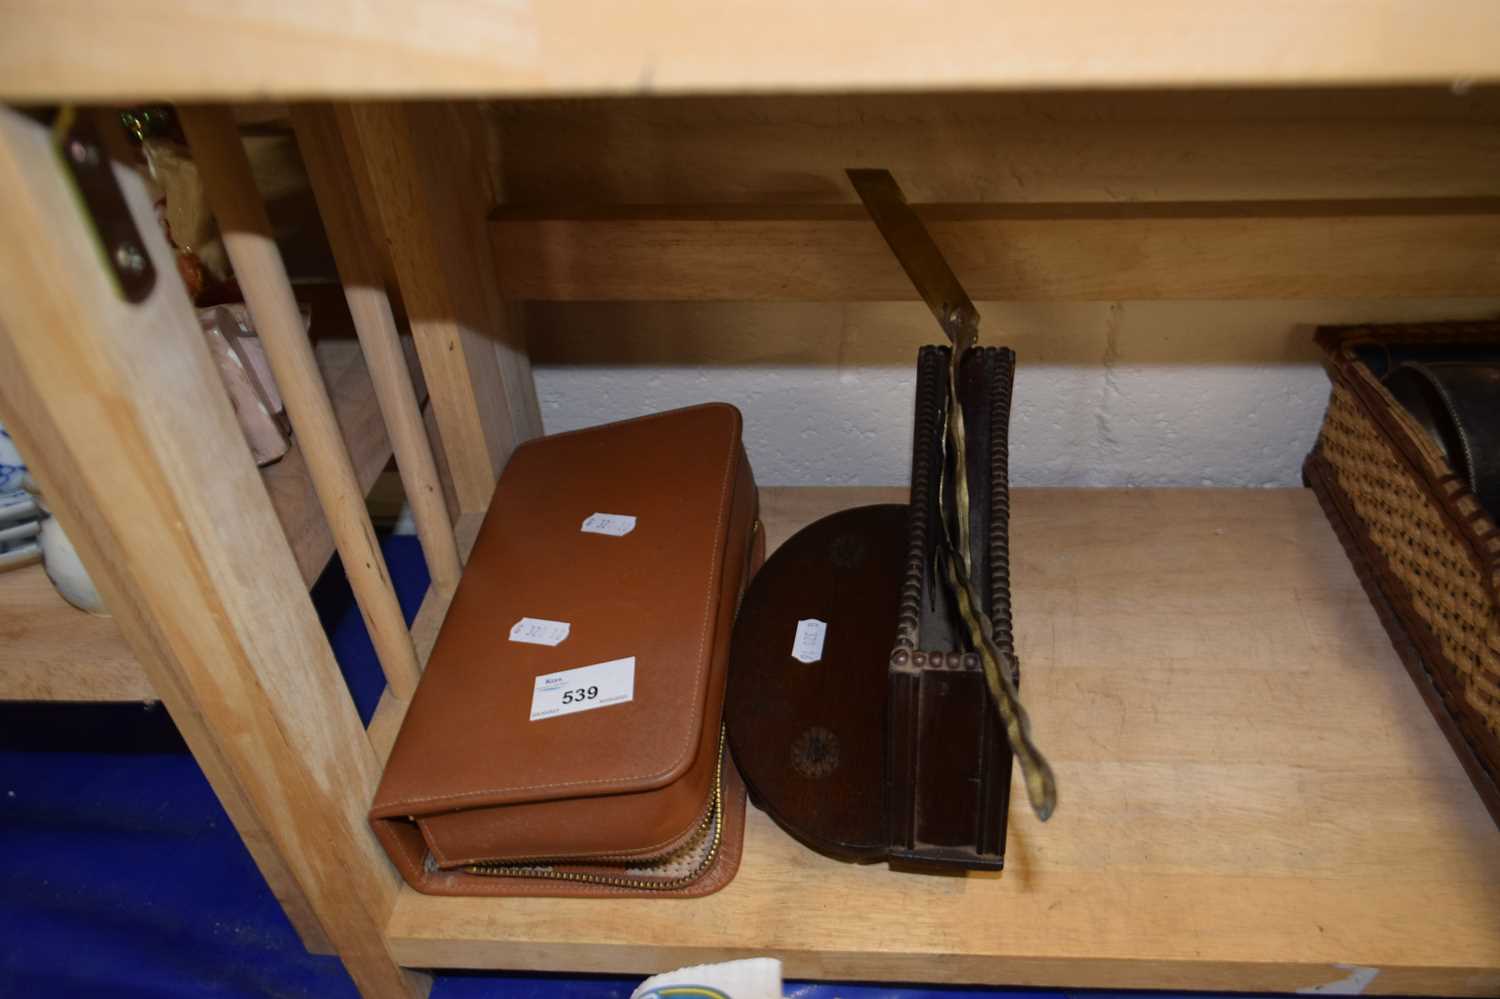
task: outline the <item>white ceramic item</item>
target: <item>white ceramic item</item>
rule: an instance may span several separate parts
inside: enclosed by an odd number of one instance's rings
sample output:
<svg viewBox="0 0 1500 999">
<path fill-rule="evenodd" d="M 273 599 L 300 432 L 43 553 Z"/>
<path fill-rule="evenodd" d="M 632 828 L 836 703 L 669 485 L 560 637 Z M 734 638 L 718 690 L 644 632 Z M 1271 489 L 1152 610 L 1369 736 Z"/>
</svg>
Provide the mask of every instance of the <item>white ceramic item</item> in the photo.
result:
<svg viewBox="0 0 1500 999">
<path fill-rule="evenodd" d="M 24 489 L 30 481 L 26 466 L 8 432 L 0 424 L 0 572 L 32 564 L 40 558 L 40 548 L 37 539 L 40 529 L 39 521 L 41 514 L 36 503 Z"/>
<path fill-rule="evenodd" d="M 108 611 L 71 541 L 55 517 L 49 515 L 43 520 L 39 539 L 44 569 L 59 594 L 73 606 L 93 614 L 107 616 Z"/>
<path fill-rule="evenodd" d="M 0 424 L 0 505 L 10 500 L 10 494 L 24 492 L 29 482 L 26 465 L 9 433 Z"/>
<path fill-rule="evenodd" d="M 75 607 L 94 614 L 108 615 L 103 601 L 70 540 L 57 520 L 51 516 L 13 440 L 4 427 L 0 425 L 0 571 L 20 568 L 41 559 L 48 577 L 61 596 Z"/>
</svg>

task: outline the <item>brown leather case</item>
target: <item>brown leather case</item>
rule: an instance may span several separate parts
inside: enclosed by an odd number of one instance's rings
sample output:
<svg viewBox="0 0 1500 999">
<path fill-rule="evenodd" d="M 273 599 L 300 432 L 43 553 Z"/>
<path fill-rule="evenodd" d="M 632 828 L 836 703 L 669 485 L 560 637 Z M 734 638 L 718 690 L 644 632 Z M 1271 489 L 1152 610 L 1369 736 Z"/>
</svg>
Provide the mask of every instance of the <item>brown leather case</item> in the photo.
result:
<svg viewBox="0 0 1500 999">
<path fill-rule="evenodd" d="M 721 723 L 731 628 L 741 593 L 763 553 L 754 479 L 741 444 L 741 414 L 729 404 L 710 404 L 531 441 L 517 448 L 499 483 L 429 662 L 399 733 L 370 814 L 376 833 L 409 884 L 426 893 L 474 895 L 704 895 L 726 884 L 739 864 L 745 791 L 722 744 Z M 633 695 L 627 702 L 531 721 L 532 692 L 538 676 L 626 658 L 635 658 Z M 555 647 L 510 641 L 510 628 L 523 617 L 570 623 L 570 634 Z M 584 532 L 583 521 L 597 513 L 635 516 L 635 527 L 623 537 Z"/>
</svg>

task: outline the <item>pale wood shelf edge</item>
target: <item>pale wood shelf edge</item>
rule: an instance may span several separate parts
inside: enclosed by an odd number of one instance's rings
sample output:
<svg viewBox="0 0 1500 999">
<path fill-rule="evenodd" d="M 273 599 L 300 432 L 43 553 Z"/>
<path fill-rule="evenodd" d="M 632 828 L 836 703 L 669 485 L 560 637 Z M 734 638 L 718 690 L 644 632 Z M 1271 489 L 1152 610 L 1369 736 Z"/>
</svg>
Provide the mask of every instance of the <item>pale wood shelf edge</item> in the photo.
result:
<svg viewBox="0 0 1500 999">
<path fill-rule="evenodd" d="M 840 7 L 775 0 L 754 4 L 663 2 L 598 6 L 567 0 L 542 5 L 442 0 L 416 6 L 363 0 L 337 5 L 266 3 L 250 14 L 232 7 L 171 12 L 174 6 L 131 0 L 110 5 L 107 16 L 91 3 L 5 4 L 8 31 L 0 39 L 0 96 L 9 101 L 474 97 L 846 91 L 1082 89 L 1166 87 L 1427 85 L 1465 87 L 1500 75 L 1494 44 L 1500 18 L 1487 0 L 1451 0 L 1438 10 L 1346 0 L 1286 7 L 1242 0 L 1206 4 L 1169 0 L 1127 5 L 1091 0 L 998 4 L 956 1 L 939 8 L 897 0 L 871 0 L 854 13 Z"/>
</svg>

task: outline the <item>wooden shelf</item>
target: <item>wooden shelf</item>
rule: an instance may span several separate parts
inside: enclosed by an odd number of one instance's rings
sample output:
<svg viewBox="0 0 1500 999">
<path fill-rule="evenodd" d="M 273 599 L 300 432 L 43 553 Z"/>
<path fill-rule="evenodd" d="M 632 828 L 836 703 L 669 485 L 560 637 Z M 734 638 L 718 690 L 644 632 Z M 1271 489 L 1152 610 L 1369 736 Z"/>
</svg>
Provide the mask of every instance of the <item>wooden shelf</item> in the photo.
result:
<svg viewBox="0 0 1500 999">
<path fill-rule="evenodd" d="M 789 977 L 1090 987 L 1284 991 L 1366 980 L 1367 993 L 1493 994 L 1500 990 L 1500 836 L 1404 671 L 1310 492 L 1303 490 L 1016 490 L 1012 528 L 1018 641 L 1025 695 L 1039 740 L 1060 775 L 1060 810 L 1042 827 L 1015 795 L 1006 872 L 997 876 L 929 877 L 831 861 L 802 848 L 752 808 L 741 873 L 722 893 L 697 901 L 447 899 L 402 890 L 387 930 L 392 953 L 407 966 L 634 972 L 750 955 L 779 956 Z M 837 507 L 904 499 L 904 490 L 764 490 L 761 497 L 770 545 Z"/>
<path fill-rule="evenodd" d="M 58 597 L 40 565 L 0 575 L 0 701 L 119 701 L 156 700 L 150 684 L 113 619 L 81 613 Z M 319 340 L 315 351 L 362 488 L 368 492 L 393 453 L 357 341 L 345 339 Z M 262 469 L 262 479 L 307 583 L 314 582 L 334 553 L 333 539 L 295 442 L 281 461 Z M 426 397 L 410 338 L 404 342 L 420 398 Z"/>
<path fill-rule="evenodd" d="M 396 96 L 402 97 L 823 91 L 1262 86 L 1449 85 L 1495 79 L 1500 21 L 1490 0 L 1451 0 L 1436 12 L 1412 4 L 1335 0 L 1291 6 L 1236 0 L 1207 4 L 1170 0 L 1135 5 L 1086 0 L 999 4 L 956 2 L 936 6 L 900 0 L 871 0 L 857 8 L 774 0 L 754 4 L 653 2 L 601 6 L 570 0 L 532 6 L 501 2 L 394 4 L 362 0 L 327 6 L 274 2 L 246 10 L 231 6 L 209 9 L 127 0 L 103 10 L 85 2 L 34 4 L 10 11 L 0 46 L 0 97 L 12 102 L 150 99 L 245 100 Z"/>
<path fill-rule="evenodd" d="M 39 563 L 0 575 L 0 701 L 143 701 L 156 699 L 150 684 L 114 620 L 81 611 L 66 603 L 54 588 Z"/>
</svg>

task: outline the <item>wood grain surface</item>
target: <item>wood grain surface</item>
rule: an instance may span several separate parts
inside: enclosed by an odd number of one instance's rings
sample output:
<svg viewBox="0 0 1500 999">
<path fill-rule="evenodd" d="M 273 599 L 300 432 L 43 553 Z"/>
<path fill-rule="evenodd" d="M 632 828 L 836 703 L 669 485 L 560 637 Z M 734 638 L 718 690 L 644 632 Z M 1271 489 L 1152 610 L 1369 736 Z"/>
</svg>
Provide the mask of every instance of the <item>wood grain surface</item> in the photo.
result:
<svg viewBox="0 0 1500 999">
<path fill-rule="evenodd" d="M 1122 4 L 1100 0 L 950 1 L 939 6 L 904 0 L 873 0 L 857 5 L 775 1 L 671 0 L 602 5 L 570 0 L 525 5 L 501 0 L 351 0 L 333 5 L 274 0 L 250 6 L 132 0 L 101 6 L 88 0 L 4 1 L 0 15 L 7 27 L 0 49 L 0 95 L 7 100 L 270 98 L 690 93 L 738 91 L 1085 88 L 1166 86 L 1435 84 L 1463 86 L 1496 78 L 1500 11 L 1488 0 L 1453 0 L 1435 7 L 1406 0 L 1327 0 L 1309 5 L 1230 0 L 1209 4 L 1164 0 Z"/>
<path fill-rule="evenodd" d="M 389 253 L 394 278 L 421 360 L 448 468 L 462 512 L 484 512 L 495 483 L 515 445 L 541 432 L 541 421 L 522 333 L 508 323 L 508 311 L 500 297 L 483 216 L 494 200 L 485 171 L 483 143 L 474 107 L 446 104 L 412 107 L 390 104 L 337 105 L 341 137 L 367 221 Z"/>
<path fill-rule="evenodd" d="M 942 879 L 836 862 L 807 851 L 752 809 L 741 873 L 725 891 L 693 902 L 439 899 L 402 891 L 387 935 L 405 965 L 650 972 L 684 964 L 755 955 L 779 956 L 789 977 L 1030 985 L 1288 991 L 1340 982 L 1367 968 L 1369 993 L 1493 995 L 1500 987 L 1500 836 L 1406 676 L 1310 492 L 1303 490 L 1023 490 L 1015 490 L 1012 526 L 1017 636 L 1036 736 L 1058 771 L 1061 803 L 1053 820 L 1040 826 L 1020 798 L 1013 802 L 1005 873 Z M 904 499 L 904 489 L 764 489 L 762 499 L 769 546 L 834 508 Z"/>
<path fill-rule="evenodd" d="M 662 217 L 718 205 L 723 217 L 771 208 L 827 208 L 857 203 L 844 171 L 853 165 L 889 168 L 914 204 L 1113 210 L 1123 215 L 1169 204 L 1209 212 L 1252 203 L 1325 210 L 1333 200 L 1375 207 L 1500 196 L 1500 93 L 1481 87 L 1455 94 L 1451 89 L 845 94 L 500 101 L 485 106 L 497 149 L 497 185 L 508 211 L 560 219 L 654 204 Z M 1449 245 L 1436 257 L 1377 238 L 1360 242 L 1346 222 L 1332 218 L 1326 228 L 1273 221 L 1273 228 L 1315 262 L 1298 272 L 1294 260 L 1254 251 L 1213 276 L 1229 246 L 1196 242 L 1214 226 L 1208 217 L 1175 233 L 1194 242 L 1164 246 L 1126 216 L 1108 244 L 993 243 L 976 271 L 1023 295 L 1120 293 L 1119 301 L 987 301 L 979 299 L 987 340 L 1014 346 L 1025 363 L 1099 364 L 1107 356 L 1122 364 L 1316 364 L 1311 325 L 1488 316 L 1500 308 L 1484 242 L 1474 247 L 1478 297 L 1393 299 L 1396 289 L 1452 276 Z M 643 258 L 640 292 L 696 301 L 532 301 L 522 307 L 531 358 L 541 365 L 765 365 L 910 365 L 914 333 L 931 323 L 919 302 L 910 301 L 702 301 L 712 258 L 690 258 L 692 281 L 674 286 L 660 268 L 681 258 L 670 246 L 659 257 Z M 798 265 L 800 249 L 764 270 L 719 269 L 719 292 L 762 293 L 778 279 L 803 294 L 824 273 L 858 292 L 872 276 L 887 275 L 896 295 L 910 297 L 909 287 L 868 225 L 873 269 L 838 259 L 827 272 Z M 572 256 L 523 262 L 519 277 L 540 271 L 591 282 L 613 263 L 582 242 Z M 1404 273 L 1366 298 L 1309 298 L 1307 294 L 1371 281 L 1368 265 L 1382 261 Z M 1266 296 L 1270 298 L 1140 300 L 1167 291 Z M 1027 252 L 1038 270 L 1019 270 L 1011 262 Z M 703 239 L 705 251 L 731 245 Z"/>
<path fill-rule="evenodd" d="M 1500 235 L 1500 200 L 1496 199 L 1117 205 L 938 205 L 917 207 L 946 258 L 974 300 L 1066 300 L 1412 298 L 1494 294 L 1494 248 Z M 610 210 L 579 217 L 546 217 L 542 209 L 498 213 L 492 225 L 500 285 L 510 299 L 559 301 L 725 300 L 730 301 L 904 301 L 916 297 L 912 286 L 861 207 L 836 205 L 794 206 L 761 205 L 724 208 L 649 206 Z"/>
<path fill-rule="evenodd" d="M 99 262 L 98 236 L 60 168 L 45 127 L 14 111 L 0 111 L 0 209 L 26 239 L 0 242 L 0 416 L 28 456 L 50 504 L 89 568 L 120 628 L 273 889 L 307 941 L 335 948 L 366 997 L 423 995 L 429 980 L 398 968 L 380 935 L 396 893 L 396 877 L 370 836 L 364 813 L 378 777 L 378 765 L 217 374 L 141 179 L 125 166 L 114 170 L 133 220 L 157 271 L 154 288 L 139 306 L 125 302 Z"/>
<path fill-rule="evenodd" d="M 145 701 L 157 699 L 144 672 L 113 618 L 88 614 L 67 604 L 51 584 L 40 563 L 0 574 L 0 701 Z"/>
<path fill-rule="evenodd" d="M 1500 196 L 1500 92 L 1482 87 L 1459 94 L 1447 88 L 1390 90 L 847 94 L 501 101 L 485 107 L 503 154 L 498 164 L 505 201 L 517 205 L 677 204 L 858 204 L 844 171 L 854 166 L 890 169 L 912 204 L 1130 203 L 1469 197 Z"/>
<path fill-rule="evenodd" d="M 360 482 L 307 334 L 261 197 L 257 189 L 232 113 L 225 107 L 197 106 L 178 108 L 179 119 L 187 136 L 227 251 L 276 381 L 308 472 L 387 682 L 401 696 L 409 697 L 416 687 L 420 669 L 365 503 L 365 485 Z"/>
<path fill-rule="evenodd" d="M 363 352 L 431 578 L 440 591 L 453 592 L 462 571 L 441 483 L 386 288 L 380 255 L 374 251 L 371 231 L 361 208 L 355 174 L 341 136 L 336 113 L 327 105 L 300 105 L 292 112 L 297 138 L 340 275 L 351 316 Z"/>
<path fill-rule="evenodd" d="M 356 341 L 335 339 L 316 342 L 315 353 L 320 373 L 332 402 L 343 443 L 349 453 L 361 491 L 368 491 L 391 458 L 392 450 L 369 373 Z M 334 539 L 312 483 L 300 443 L 294 435 L 291 450 L 277 462 L 261 469 L 263 480 L 306 582 L 310 585 L 319 577 L 335 550 Z M 404 344 L 408 357 L 415 358 L 409 338 Z"/>
</svg>

